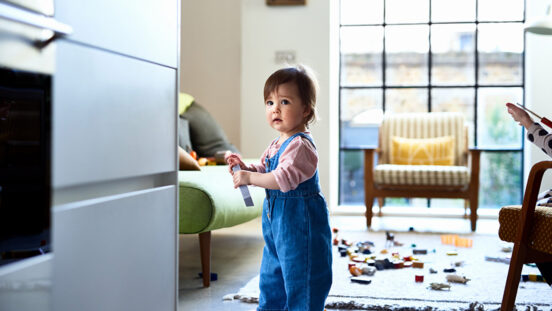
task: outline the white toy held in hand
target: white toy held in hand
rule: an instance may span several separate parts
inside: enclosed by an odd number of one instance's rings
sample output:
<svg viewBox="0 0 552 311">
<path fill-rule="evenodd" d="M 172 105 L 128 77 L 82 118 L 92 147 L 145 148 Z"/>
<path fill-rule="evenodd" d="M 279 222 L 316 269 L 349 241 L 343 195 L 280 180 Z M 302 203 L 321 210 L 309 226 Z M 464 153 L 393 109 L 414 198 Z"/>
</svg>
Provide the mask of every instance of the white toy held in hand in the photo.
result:
<svg viewBox="0 0 552 311">
<path fill-rule="evenodd" d="M 239 187 L 241 192 L 246 206 L 254 206 L 248 187 L 246 185 L 242 185 L 240 186 Z M 232 167 L 232 171 L 235 172 L 239 171 L 240 170 L 240 166 L 238 165 L 236 165 Z"/>
</svg>

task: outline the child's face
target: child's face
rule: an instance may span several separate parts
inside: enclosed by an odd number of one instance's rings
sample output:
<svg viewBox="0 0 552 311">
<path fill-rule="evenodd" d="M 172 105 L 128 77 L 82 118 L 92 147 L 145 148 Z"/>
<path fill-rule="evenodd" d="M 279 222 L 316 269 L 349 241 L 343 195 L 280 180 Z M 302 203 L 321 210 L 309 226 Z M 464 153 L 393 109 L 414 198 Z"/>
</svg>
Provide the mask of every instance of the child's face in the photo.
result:
<svg viewBox="0 0 552 311">
<path fill-rule="evenodd" d="M 299 97 L 298 89 L 295 83 L 286 83 L 278 86 L 265 100 L 265 109 L 267 121 L 271 127 L 288 137 L 298 132 L 306 131 L 305 120 L 308 114 L 308 110 Z"/>
</svg>

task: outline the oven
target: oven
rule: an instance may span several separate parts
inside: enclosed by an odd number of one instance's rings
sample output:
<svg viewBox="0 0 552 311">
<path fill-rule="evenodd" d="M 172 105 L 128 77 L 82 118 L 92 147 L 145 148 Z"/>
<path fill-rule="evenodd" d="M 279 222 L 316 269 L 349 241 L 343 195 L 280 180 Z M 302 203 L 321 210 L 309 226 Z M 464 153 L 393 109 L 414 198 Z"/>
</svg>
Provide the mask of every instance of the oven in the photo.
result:
<svg viewBox="0 0 552 311">
<path fill-rule="evenodd" d="M 51 172 L 52 78 L 55 65 L 55 40 L 70 33 L 72 28 L 58 22 L 53 18 L 54 12 L 53 1 L 31 0 L 0 1 L 0 266 L 47 253 L 51 251 Z"/>
</svg>

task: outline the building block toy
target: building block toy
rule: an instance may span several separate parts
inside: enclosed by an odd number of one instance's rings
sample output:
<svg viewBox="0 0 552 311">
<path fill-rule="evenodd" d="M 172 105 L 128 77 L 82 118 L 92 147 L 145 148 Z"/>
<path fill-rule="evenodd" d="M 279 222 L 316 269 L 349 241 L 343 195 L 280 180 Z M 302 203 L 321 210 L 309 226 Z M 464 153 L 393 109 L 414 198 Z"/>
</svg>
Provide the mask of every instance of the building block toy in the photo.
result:
<svg viewBox="0 0 552 311">
<path fill-rule="evenodd" d="M 239 187 L 243 197 L 245 205 L 249 207 L 254 206 L 253 199 L 252 201 L 251 195 L 247 186 L 245 185 L 244 185 L 239 186 Z M 240 170 L 240 166 L 238 165 L 236 165 L 232 167 L 232 171 L 235 172 L 236 172 Z"/>
</svg>

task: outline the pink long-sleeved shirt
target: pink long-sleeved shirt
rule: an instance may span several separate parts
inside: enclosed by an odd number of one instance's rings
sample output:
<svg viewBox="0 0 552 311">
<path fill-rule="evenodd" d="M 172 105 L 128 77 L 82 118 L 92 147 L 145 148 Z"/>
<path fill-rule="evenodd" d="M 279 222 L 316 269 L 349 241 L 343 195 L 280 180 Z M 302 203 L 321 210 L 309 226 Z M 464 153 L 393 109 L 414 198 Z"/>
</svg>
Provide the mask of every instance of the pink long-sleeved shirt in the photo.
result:
<svg viewBox="0 0 552 311">
<path fill-rule="evenodd" d="M 284 151 L 280 156 L 277 168 L 272 172 L 282 192 L 287 192 L 296 189 L 299 184 L 311 178 L 314 174 L 317 168 L 318 160 L 318 156 L 315 148 L 308 139 L 297 136 L 290 142 Z M 275 139 L 268 147 L 262 155 L 260 164 L 251 164 L 249 169 L 262 173 L 266 172 L 265 159 L 267 156 L 270 158 L 276 155 L 282 144 L 277 144 Z M 308 131 L 303 133 L 310 134 Z"/>
</svg>

